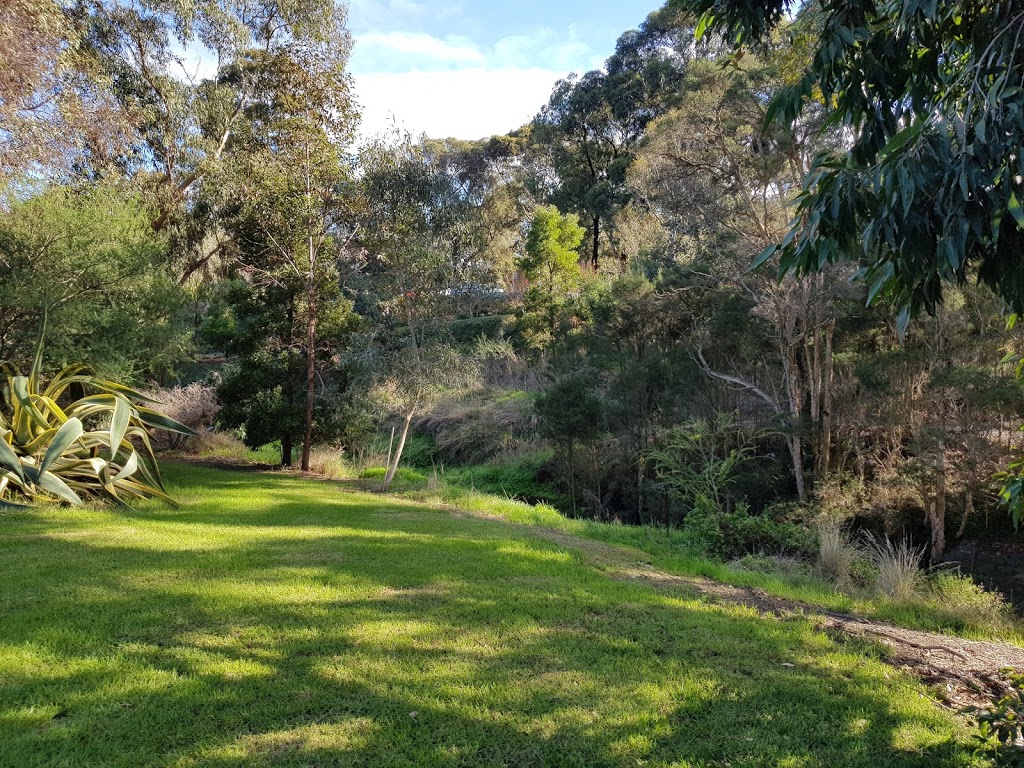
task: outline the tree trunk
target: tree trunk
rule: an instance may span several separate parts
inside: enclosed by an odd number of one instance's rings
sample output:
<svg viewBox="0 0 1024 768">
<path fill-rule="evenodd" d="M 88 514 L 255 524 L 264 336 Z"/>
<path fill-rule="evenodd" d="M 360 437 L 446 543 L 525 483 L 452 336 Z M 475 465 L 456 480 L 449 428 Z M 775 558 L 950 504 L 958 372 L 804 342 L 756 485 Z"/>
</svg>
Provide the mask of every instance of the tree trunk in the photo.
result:
<svg viewBox="0 0 1024 768">
<path fill-rule="evenodd" d="M 593 219 L 593 234 L 592 257 L 592 264 L 595 271 L 598 269 L 599 263 L 599 247 L 600 225 L 600 217 L 596 215 Z"/>
<path fill-rule="evenodd" d="M 315 392 L 316 323 L 316 307 L 314 297 L 310 297 L 309 315 L 307 325 L 307 348 L 306 352 L 307 360 L 307 369 L 305 415 L 304 431 L 301 462 L 302 471 L 309 471 L 312 440 Z"/>
<path fill-rule="evenodd" d="M 788 438 L 787 441 L 791 455 L 798 499 L 802 503 L 806 501 L 806 489 L 803 464 L 802 443 L 800 436 L 795 435 Z"/>
<path fill-rule="evenodd" d="M 403 425 L 398 444 L 393 457 L 391 464 L 388 468 L 382 486 L 382 490 L 386 491 L 390 486 L 396 474 L 410 428 L 411 422 L 414 415 L 414 409 L 410 409 L 406 414 L 403 421 Z"/>
<path fill-rule="evenodd" d="M 945 441 L 940 439 L 938 447 L 938 462 L 934 501 L 929 510 L 931 533 L 930 563 L 938 563 L 945 551 L 946 476 Z"/>
<path fill-rule="evenodd" d="M 292 466 L 292 441 L 291 436 L 286 434 L 281 439 L 281 460 L 282 466 L 287 467 Z"/>
<path fill-rule="evenodd" d="M 316 285 L 317 250 L 314 235 L 314 225 L 312 213 L 312 186 L 310 152 L 308 140 L 305 147 L 306 213 L 306 239 L 307 255 L 306 291 L 307 309 L 306 347 L 307 376 L 304 431 L 301 461 L 302 471 L 309 471 L 312 440 L 313 417 L 315 390 L 315 372 L 317 308 Z"/>
<path fill-rule="evenodd" d="M 568 455 L 570 475 L 570 488 L 573 517 L 574 519 L 577 515 L 576 491 L 575 484 L 575 471 L 574 448 L 574 441 L 570 440 L 568 444 Z"/>
<path fill-rule="evenodd" d="M 973 491 L 969 486 L 965 492 L 965 506 L 963 516 L 957 532 L 954 540 L 959 541 L 965 534 L 969 518 L 973 514 L 974 509 Z"/>
</svg>

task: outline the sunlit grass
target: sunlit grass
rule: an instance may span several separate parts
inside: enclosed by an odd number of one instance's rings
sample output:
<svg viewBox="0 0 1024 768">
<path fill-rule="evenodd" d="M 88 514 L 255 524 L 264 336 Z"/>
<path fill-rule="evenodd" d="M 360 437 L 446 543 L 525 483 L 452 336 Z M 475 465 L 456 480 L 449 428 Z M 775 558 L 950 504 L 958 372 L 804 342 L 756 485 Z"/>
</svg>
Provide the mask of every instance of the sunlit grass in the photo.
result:
<svg viewBox="0 0 1024 768">
<path fill-rule="evenodd" d="M 605 543 L 634 548 L 653 565 L 678 575 L 704 577 L 735 586 L 757 588 L 773 595 L 832 610 L 885 620 L 908 628 L 947 633 L 974 639 L 995 639 L 1024 645 L 1024 630 L 1018 618 L 992 623 L 992 611 L 972 614 L 968 611 L 947 609 L 940 600 L 920 596 L 904 599 L 843 591 L 821 578 L 759 572 L 735 567 L 692 553 L 682 531 L 648 526 L 629 526 L 566 517 L 550 506 L 529 504 L 512 498 L 503 498 L 446 485 L 431 491 L 421 490 L 406 490 L 401 495 L 427 503 L 441 504 L 522 525 L 546 528 Z"/>
<path fill-rule="evenodd" d="M 882 664 L 861 644 L 839 645 L 803 620 L 781 621 L 613 580 L 583 563 L 578 555 L 536 538 L 524 527 L 451 515 L 416 504 L 345 492 L 332 484 L 285 476 L 170 467 L 167 476 L 181 508 L 48 510 L 0 514 L 0 766 L 145 766 L 340 765 L 365 766 L 973 766 L 964 724 L 929 700 L 926 688 Z"/>
</svg>

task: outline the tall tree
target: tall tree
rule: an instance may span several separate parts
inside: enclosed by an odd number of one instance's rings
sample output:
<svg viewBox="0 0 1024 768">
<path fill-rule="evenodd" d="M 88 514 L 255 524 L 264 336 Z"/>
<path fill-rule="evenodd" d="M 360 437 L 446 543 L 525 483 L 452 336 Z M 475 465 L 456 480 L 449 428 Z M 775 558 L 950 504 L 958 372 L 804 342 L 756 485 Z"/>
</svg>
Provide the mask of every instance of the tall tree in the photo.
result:
<svg viewBox="0 0 1024 768">
<path fill-rule="evenodd" d="M 37 178 L 65 175 L 87 155 L 108 157 L 124 146 L 128 136 L 128 125 L 104 83 L 100 71 L 82 50 L 81 31 L 67 5 L 57 0 L 11 0 L 0 7 L 0 185 L 4 186 L 30 172 Z"/>
<path fill-rule="evenodd" d="M 650 121 L 666 111 L 675 98 L 690 49 L 678 41 L 690 38 L 690 28 L 682 15 L 665 12 L 657 17 L 658 23 L 624 35 L 618 41 L 615 54 L 609 58 L 604 69 L 589 72 L 579 78 L 571 77 L 557 83 L 547 105 L 534 120 L 534 140 L 549 148 L 558 184 L 551 199 L 563 210 L 576 213 L 588 223 L 592 266 L 596 269 L 599 265 L 602 235 L 611 243 L 607 230 L 613 216 L 629 199 L 626 171 Z"/>
<path fill-rule="evenodd" d="M 563 308 L 573 292 L 578 291 L 582 282 L 578 249 L 584 238 L 584 231 L 574 214 L 560 214 L 555 206 L 542 206 L 535 210 L 526 243 L 525 254 L 519 262 L 524 275 L 531 282 L 524 301 L 526 312 L 540 321 L 539 327 L 531 329 L 532 343 L 538 346 L 548 346 L 553 342 Z"/>
<path fill-rule="evenodd" d="M 222 224 L 232 236 L 238 274 L 250 285 L 272 288 L 304 325 L 301 340 L 289 339 L 288 347 L 299 346 L 305 365 L 305 401 L 302 437 L 301 467 L 308 472 L 313 436 L 318 367 L 322 353 L 317 327 L 324 312 L 344 306 L 337 264 L 353 233 L 352 224 L 343 214 L 338 197 L 348 177 L 341 153 L 351 137 L 356 116 L 349 96 L 349 79 L 345 71 L 348 49 L 338 44 L 345 39 L 342 28 L 322 40 L 293 41 L 285 48 L 248 51 L 235 62 L 239 77 L 253 83 L 253 102 L 244 109 L 244 121 L 235 128 L 232 164 L 219 176 L 225 208 Z"/>
<path fill-rule="evenodd" d="M 137 179 L 155 205 L 154 230 L 171 230 L 181 281 L 205 267 L 211 258 L 224 252 L 221 243 L 208 238 L 215 223 L 204 217 L 209 210 L 199 195 L 203 182 L 225 162 L 226 155 L 243 146 L 245 141 L 233 141 L 237 130 L 246 131 L 254 113 L 265 106 L 269 76 L 290 77 L 286 61 L 303 62 L 296 70 L 324 71 L 346 60 L 351 43 L 345 24 L 346 6 L 337 0 L 301 0 L 297 2 L 224 0 L 142 0 L 74 0 L 69 12 L 82 32 L 81 51 L 93 68 L 110 83 L 110 91 L 132 128 L 132 150 L 120 156 L 121 167 Z M 199 72 L 197 62 L 204 62 L 213 72 Z M 348 89 L 339 79 L 340 93 L 346 96 Z M 348 104 L 342 114 L 351 116 Z"/>
</svg>

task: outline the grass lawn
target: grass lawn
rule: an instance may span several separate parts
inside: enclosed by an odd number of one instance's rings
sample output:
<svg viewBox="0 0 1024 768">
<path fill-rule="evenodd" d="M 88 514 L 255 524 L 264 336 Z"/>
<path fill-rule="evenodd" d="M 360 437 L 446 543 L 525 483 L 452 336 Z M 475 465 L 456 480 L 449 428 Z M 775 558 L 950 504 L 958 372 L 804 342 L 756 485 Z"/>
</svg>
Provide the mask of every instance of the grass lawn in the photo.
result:
<svg viewBox="0 0 1024 768">
<path fill-rule="evenodd" d="M 520 526 L 454 516 L 415 504 L 341 492 L 332 485 L 290 477 L 171 466 L 166 474 L 182 508 L 147 506 L 138 511 L 53 509 L 0 514 L 0 766 L 689 766 L 975 766 L 964 724 L 929 700 L 926 687 L 888 668 L 859 645 L 840 645 L 801 620 L 762 620 L 746 609 L 713 606 L 611 579 Z"/>
</svg>

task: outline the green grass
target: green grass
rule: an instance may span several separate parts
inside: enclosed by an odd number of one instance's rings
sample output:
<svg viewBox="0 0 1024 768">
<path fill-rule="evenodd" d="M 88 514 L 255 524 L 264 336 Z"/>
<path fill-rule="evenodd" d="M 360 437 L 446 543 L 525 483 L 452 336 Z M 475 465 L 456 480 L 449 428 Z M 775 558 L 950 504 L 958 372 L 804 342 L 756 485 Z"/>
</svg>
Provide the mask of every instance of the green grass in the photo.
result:
<svg viewBox="0 0 1024 768">
<path fill-rule="evenodd" d="M 882 620 L 913 629 L 947 633 L 973 639 L 1003 640 L 1024 646 L 1024 630 L 1016 619 L 995 626 L 990 623 L 990 614 L 951 609 L 938 600 L 919 597 L 904 602 L 876 596 L 848 594 L 821 578 L 767 573 L 737 568 L 694 553 L 681 530 L 639 526 L 629 526 L 566 517 L 550 506 L 527 504 L 513 498 L 502 498 L 449 485 L 434 491 L 408 490 L 403 495 L 423 502 L 448 505 L 522 525 L 544 527 L 615 545 L 632 547 L 641 551 L 652 564 L 666 571 L 685 576 L 700 576 L 736 586 L 760 589 L 772 595 L 802 602 L 828 609 Z"/>
<path fill-rule="evenodd" d="M 984 764 L 972 756 L 964 723 L 931 701 L 924 686 L 885 666 L 866 645 L 836 643 L 803 619 L 762 619 L 747 609 L 712 605 L 610 578 L 518 525 L 449 515 L 424 505 L 341 491 L 336 485 L 287 476 L 168 466 L 168 483 L 182 503 L 177 510 L 150 504 L 136 511 L 48 509 L 0 514 L 0 765 L 5 766 L 784 766 L 963 766 Z"/>
</svg>

